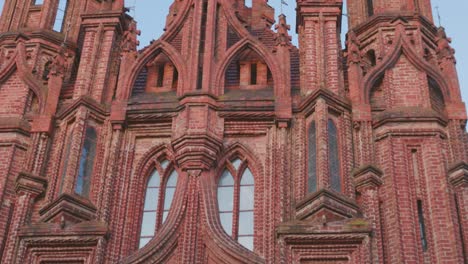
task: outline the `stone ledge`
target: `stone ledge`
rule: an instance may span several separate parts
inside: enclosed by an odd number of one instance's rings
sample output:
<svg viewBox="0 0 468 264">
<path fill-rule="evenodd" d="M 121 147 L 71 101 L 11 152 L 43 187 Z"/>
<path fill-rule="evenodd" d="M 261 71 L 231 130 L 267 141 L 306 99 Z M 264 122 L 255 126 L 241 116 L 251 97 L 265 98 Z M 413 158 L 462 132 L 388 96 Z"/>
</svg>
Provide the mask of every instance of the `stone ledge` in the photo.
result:
<svg viewBox="0 0 468 264">
<path fill-rule="evenodd" d="M 454 165 L 449 169 L 448 173 L 449 177 L 449 181 L 452 185 L 452 186 L 456 188 L 461 187 L 468 187 L 468 163 L 464 162 L 461 162 Z"/>
</svg>

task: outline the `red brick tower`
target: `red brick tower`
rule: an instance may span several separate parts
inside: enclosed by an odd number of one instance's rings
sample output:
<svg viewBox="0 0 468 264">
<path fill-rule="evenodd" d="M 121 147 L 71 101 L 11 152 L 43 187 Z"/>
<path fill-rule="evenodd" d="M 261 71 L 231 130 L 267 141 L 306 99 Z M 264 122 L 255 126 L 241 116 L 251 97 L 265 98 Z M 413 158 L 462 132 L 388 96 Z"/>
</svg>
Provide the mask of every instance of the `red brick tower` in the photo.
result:
<svg viewBox="0 0 468 264">
<path fill-rule="evenodd" d="M 443 28 L 437 29 L 433 24 L 430 1 L 399 0 L 395 1 L 380 1 L 348 0 L 349 30 L 347 42 L 347 57 L 349 96 L 353 106 L 355 161 L 357 168 L 374 164 L 380 169 L 382 181 L 373 189 L 360 185 L 358 176 L 356 190 L 359 195 L 357 199 L 366 216 L 374 221 L 374 262 L 397 263 L 462 263 L 467 261 L 467 177 L 466 172 L 467 150 L 467 139 L 465 131 L 466 115 L 465 105 L 461 100 L 453 50 Z"/>
<path fill-rule="evenodd" d="M 123 0 L 7 0 L 0 21 L 0 228 L 0 263 L 431 263 L 464 263 L 468 252 L 468 144 L 465 130 L 466 112 L 460 94 L 453 49 L 444 31 L 433 26 L 429 0 L 372 1 L 348 0 L 350 30 L 344 52 L 340 44 L 342 0 L 297 0 L 299 49 L 291 44 L 285 15 L 279 15 L 277 23 L 267 0 L 252 0 L 252 7 L 247 7 L 244 0 L 176 0 L 169 9 L 164 36 L 137 52 L 137 23 L 124 12 Z"/>
</svg>

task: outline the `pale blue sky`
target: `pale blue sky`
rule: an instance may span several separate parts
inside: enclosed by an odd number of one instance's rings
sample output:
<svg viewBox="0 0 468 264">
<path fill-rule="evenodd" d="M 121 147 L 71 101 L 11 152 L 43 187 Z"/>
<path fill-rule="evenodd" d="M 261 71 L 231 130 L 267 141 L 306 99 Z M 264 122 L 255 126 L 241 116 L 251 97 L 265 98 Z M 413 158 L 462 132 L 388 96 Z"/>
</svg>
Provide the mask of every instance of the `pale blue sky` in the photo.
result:
<svg viewBox="0 0 468 264">
<path fill-rule="evenodd" d="M 468 0 L 432 0 L 436 24 L 439 24 L 435 7 L 438 6 L 441 17 L 441 24 L 445 27 L 448 34 L 453 40 L 453 46 L 456 51 L 457 65 L 462 91 L 464 101 L 468 102 L 468 30 L 465 28 L 464 21 L 468 7 Z M 156 39 L 162 34 L 168 9 L 170 5 L 174 0 L 125 0 L 127 6 L 132 8 L 130 14 L 135 16 L 136 20 L 139 22 L 138 26 L 142 33 L 140 37 L 140 49 L 149 44 L 152 39 Z M 291 33 L 294 37 L 295 19 L 295 0 L 285 0 L 289 5 L 282 8 L 287 17 L 292 29 Z M 280 12 L 280 0 L 269 0 L 269 4 L 276 8 L 277 16 Z M 3 5 L 5 0 L 0 0 L 0 9 Z M 343 25 L 343 31 L 347 30 L 346 25 Z M 295 38 L 293 43 L 297 43 L 297 38 Z"/>
<path fill-rule="evenodd" d="M 468 8 L 468 0 L 432 0 L 436 23 L 438 26 L 437 12 L 434 7 L 438 6 L 441 17 L 441 23 L 446 29 L 447 33 L 453 40 L 453 46 L 456 51 L 457 65 L 461 86 L 464 101 L 468 103 L 468 31 L 462 22 L 466 15 Z M 141 48 L 148 44 L 150 40 L 156 39 L 162 34 L 168 9 L 173 0 L 125 0 L 128 7 L 132 7 L 130 14 L 134 15 L 139 23 L 138 26 L 142 33 L 140 37 Z M 295 9 L 296 5 L 294 0 L 285 0 L 290 5 L 282 7 L 284 12 L 288 18 L 288 23 L 291 24 L 291 34 L 295 34 Z M 280 12 L 280 4 L 281 0 L 269 0 L 269 4 L 275 7 L 277 16 Z M 344 34 L 347 29 L 347 25 L 343 25 Z M 297 45 L 297 37 L 293 42 Z"/>
</svg>

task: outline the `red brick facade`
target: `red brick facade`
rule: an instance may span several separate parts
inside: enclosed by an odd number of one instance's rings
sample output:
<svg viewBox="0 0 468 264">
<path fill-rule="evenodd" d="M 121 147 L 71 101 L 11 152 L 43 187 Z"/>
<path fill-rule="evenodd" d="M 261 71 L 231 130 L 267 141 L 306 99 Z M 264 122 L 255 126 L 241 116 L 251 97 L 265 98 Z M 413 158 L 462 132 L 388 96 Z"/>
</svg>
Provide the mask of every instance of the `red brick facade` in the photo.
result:
<svg viewBox="0 0 468 264">
<path fill-rule="evenodd" d="M 280 15 L 275 23 L 274 11 L 265 0 L 253 0 L 252 7 L 246 7 L 243 0 L 177 0 L 172 4 L 163 36 L 137 52 L 137 25 L 124 11 L 123 0 L 7 0 L 0 21 L 0 213 L 0 263 L 356 263 L 468 263 L 468 137 L 465 131 L 467 116 L 460 94 L 453 50 L 443 28 L 434 27 L 430 0 L 347 0 L 350 29 L 344 51 L 340 45 L 343 0 L 297 0 L 297 29 L 300 49 L 292 45 L 285 16 Z"/>
</svg>

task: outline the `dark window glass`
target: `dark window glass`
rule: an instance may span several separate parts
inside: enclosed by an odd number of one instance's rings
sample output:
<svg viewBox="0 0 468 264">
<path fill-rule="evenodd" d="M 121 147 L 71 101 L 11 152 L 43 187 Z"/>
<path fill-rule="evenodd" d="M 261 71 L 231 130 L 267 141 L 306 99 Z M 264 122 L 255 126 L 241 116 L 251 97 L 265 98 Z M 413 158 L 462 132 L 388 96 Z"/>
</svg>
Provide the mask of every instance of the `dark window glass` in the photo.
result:
<svg viewBox="0 0 468 264">
<path fill-rule="evenodd" d="M 332 190 L 339 192 L 341 192 L 341 186 L 340 167 L 339 156 L 337 130 L 336 126 L 330 118 L 328 121 L 328 143 L 329 159 L 329 163 L 330 185 Z"/>
<path fill-rule="evenodd" d="M 43 72 L 42 76 L 42 80 L 47 81 L 49 79 L 49 75 L 51 68 L 52 63 L 53 62 L 49 61 L 45 63 Z"/>
<path fill-rule="evenodd" d="M 68 4 L 68 1 L 66 0 L 59 0 L 57 11 L 54 24 L 53 26 L 53 30 L 58 32 L 62 32 L 64 28 L 65 23 L 64 19 L 65 19 L 66 12 Z"/>
<path fill-rule="evenodd" d="M 418 217 L 420 229 L 420 232 L 421 240 L 423 251 L 427 251 L 428 246 L 427 244 L 427 240 L 425 227 L 423 210 L 422 201 L 420 200 L 417 201 Z"/>
<path fill-rule="evenodd" d="M 251 72 L 250 70 L 251 76 L 251 83 L 249 84 L 253 85 L 256 85 L 257 83 L 257 65 L 258 64 L 255 63 L 251 64 Z"/>
<path fill-rule="evenodd" d="M 156 83 L 157 88 L 158 87 L 163 87 L 164 79 L 164 64 L 161 65 L 159 65 L 158 68 L 157 85 Z"/>
<path fill-rule="evenodd" d="M 84 144 L 81 153 L 79 164 L 79 169 L 77 178 L 75 186 L 75 192 L 83 196 L 88 197 L 90 188 L 91 178 L 94 164 L 94 160 L 96 155 L 96 148 L 97 134 L 95 128 L 90 126 L 86 128 Z"/>
<path fill-rule="evenodd" d="M 374 15 L 374 11 L 373 0 L 367 0 L 367 8 L 368 16 L 372 16 Z"/>
<path fill-rule="evenodd" d="M 307 184 L 308 182 L 308 187 L 307 189 L 309 193 L 311 192 L 315 192 L 317 189 L 316 163 L 316 128 L 315 121 L 313 121 L 310 125 L 308 133 L 308 177 Z"/>
<path fill-rule="evenodd" d="M 61 183 L 59 193 L 62 193 L 64 185 L 65 178 L 68 166 L 69 158 L 71 150 L 72 141 L 73 137 L 73 128 L 72 126 L 69 130 L 70 135 L 68 137 L 67 142 L 65 147 L 63 167 L 62 168 Z"/>
</svg>

